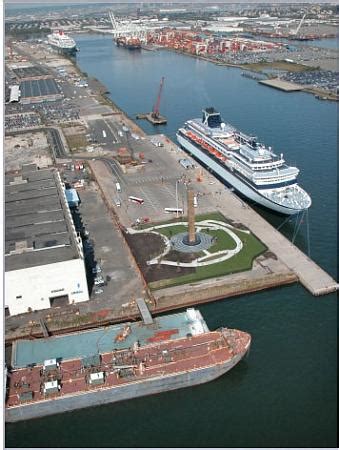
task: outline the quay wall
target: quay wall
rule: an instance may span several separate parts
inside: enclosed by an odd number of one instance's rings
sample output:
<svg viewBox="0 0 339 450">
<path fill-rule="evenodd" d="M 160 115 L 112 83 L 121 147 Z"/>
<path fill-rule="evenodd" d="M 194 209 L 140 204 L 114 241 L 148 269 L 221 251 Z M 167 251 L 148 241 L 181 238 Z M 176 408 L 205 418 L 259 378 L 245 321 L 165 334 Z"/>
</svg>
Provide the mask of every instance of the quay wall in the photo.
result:
<svg viewBox="0 0 339 450">
<path fill-rule="evenodd" d="M 243 276 L 242 279 L 235 280 L 229 277 L 225 277 L 221 282 L 216 279 L 212 279 L 194 284 L 190 284 L 188 290 L 187 285 L 178 286 L 174 288 L 165 288 L 153 292 L 157 307 L 154 311 L 158 313 L 168 311 L 176 308 L 186 307 L 245 294 L 275 287 L 294 283 L 298 281 L 297 276 L 291 272 L 285 272 L 287 273 L 270 274 L 250 280 Z"/>
</svg>

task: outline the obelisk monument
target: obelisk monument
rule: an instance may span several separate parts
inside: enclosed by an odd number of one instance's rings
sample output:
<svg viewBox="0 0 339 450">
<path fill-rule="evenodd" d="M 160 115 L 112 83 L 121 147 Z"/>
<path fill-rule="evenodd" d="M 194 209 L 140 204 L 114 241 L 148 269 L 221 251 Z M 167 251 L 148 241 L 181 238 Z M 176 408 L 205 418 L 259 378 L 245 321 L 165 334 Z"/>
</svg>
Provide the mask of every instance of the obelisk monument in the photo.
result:
<svg viewBox="0 0 339 450">
<path fill-rule="evenodd" d="M 187 192 L 187 200 L 188 222 L 188 234 L 184 237 L 183 242 L 187 245 L 193 246 L 198 244 L 200 243 L 200 239 L 199 235 L 197 235 L 195 228 L 195 220 L 194 197 L 194 192 L 192 189 L 188 189 Z"/>
</svg>

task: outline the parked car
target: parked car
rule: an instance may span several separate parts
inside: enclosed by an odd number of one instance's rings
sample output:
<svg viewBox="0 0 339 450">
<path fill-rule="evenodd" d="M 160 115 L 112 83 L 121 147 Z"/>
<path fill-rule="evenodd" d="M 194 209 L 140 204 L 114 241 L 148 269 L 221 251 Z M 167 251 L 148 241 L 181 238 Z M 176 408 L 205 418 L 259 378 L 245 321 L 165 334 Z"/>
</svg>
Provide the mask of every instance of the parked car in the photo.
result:
<svg viewBox="0 0 339 450">
<path fill-rule="evenodd" d="M 94 280 L 94 285 L 97 286 L 103 286 L 105 283 L 104 278 L 101 276 L 97 276 Z"/>
<path fill-rule="evenodd" d="M 94 274 L 101 273 L 102 271 L 102 267 L 101 269 L 100 265 L 97 264 L 96 266 L 92 268 L 92 273 Z"/>
<path fill-rule="evenodd" d="M 96 288 L 94 291 L 95 294 L 100 294 L 104 292 L 102 288 Z"/>
</svg>

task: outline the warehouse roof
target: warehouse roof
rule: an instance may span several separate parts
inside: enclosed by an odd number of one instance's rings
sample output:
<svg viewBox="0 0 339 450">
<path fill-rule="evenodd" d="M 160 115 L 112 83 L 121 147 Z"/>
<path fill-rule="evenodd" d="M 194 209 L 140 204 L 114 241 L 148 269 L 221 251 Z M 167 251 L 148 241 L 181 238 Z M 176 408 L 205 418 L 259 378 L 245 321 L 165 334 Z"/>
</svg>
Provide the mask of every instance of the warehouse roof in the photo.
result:
<svg viewBox="0 0 339 450">
<path fill-rule="evenodd" d="M 35 165 L 30 165 L 23 168 L 21 174 L 11 175 L 6 175 L 5 180 L 5 263 L 6 271 L 16 270 L 74 259 L 79 257 L 76 242 L 76 238 L 68 210 L 59 176 L 56 171 L 50 169 L 38 170 Z"/>
</svg>

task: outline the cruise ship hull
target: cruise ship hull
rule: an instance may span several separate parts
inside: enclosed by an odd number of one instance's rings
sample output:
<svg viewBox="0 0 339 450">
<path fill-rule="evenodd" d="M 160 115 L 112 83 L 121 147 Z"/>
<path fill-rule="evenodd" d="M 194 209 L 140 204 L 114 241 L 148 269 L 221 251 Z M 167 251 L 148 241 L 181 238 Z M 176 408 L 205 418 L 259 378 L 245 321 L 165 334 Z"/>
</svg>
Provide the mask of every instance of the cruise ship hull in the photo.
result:
<svg viewBox="0 0 339 450">
<path fill-rule="evenodd" d="M 246 355 L 248 348 L 245 351 L 237 354 L 231 359 L 222 363 L 185 371 L 180 373 L 164 375 L 145 380 L 134 381 L 124 385 L 103 388 L 96 390 L 77 393 L 76 397 L 72 395 L 54 398 L 52 408 L 51 401 L 47 400 L 29 404 L 22 404 L 18 406 L 6 408 L 5 422 L 14 422 L 32 419 L 83 408 L 112 403 L 130 399 L 193 386 L 205 383 L 213 380 L 223 375 L 231 369 Z"/>
<path fill-rule="evenodd" d="M 244 182 L 235 175 L 225 166 L 218 163 L 211 157 L 191 143 L 188 139 L 185 139 L 179 132 L 177 135 L 177 139 L 182 148 L 189 153 L 193 155 L 196 159 L 204 164 L 212 171 L 220 177 L 237 191 L 244 196 L 258 204 L 282 214 L 289 215 L 298 214 L 301 210 L 299 209 L 295 209 L 284 206 L 269 200 L 248 184 Z"/>
<path fill-rule="evenodd" d="M 59 53 L 65 55 L 71 56 L 75 56 L 77 52 L 78 51 L 76 46 L 75 46 L 71 48 L 66 48 L 60 47 L 54 44 L 49 43 L 50 46 Z"/>
</svg>

